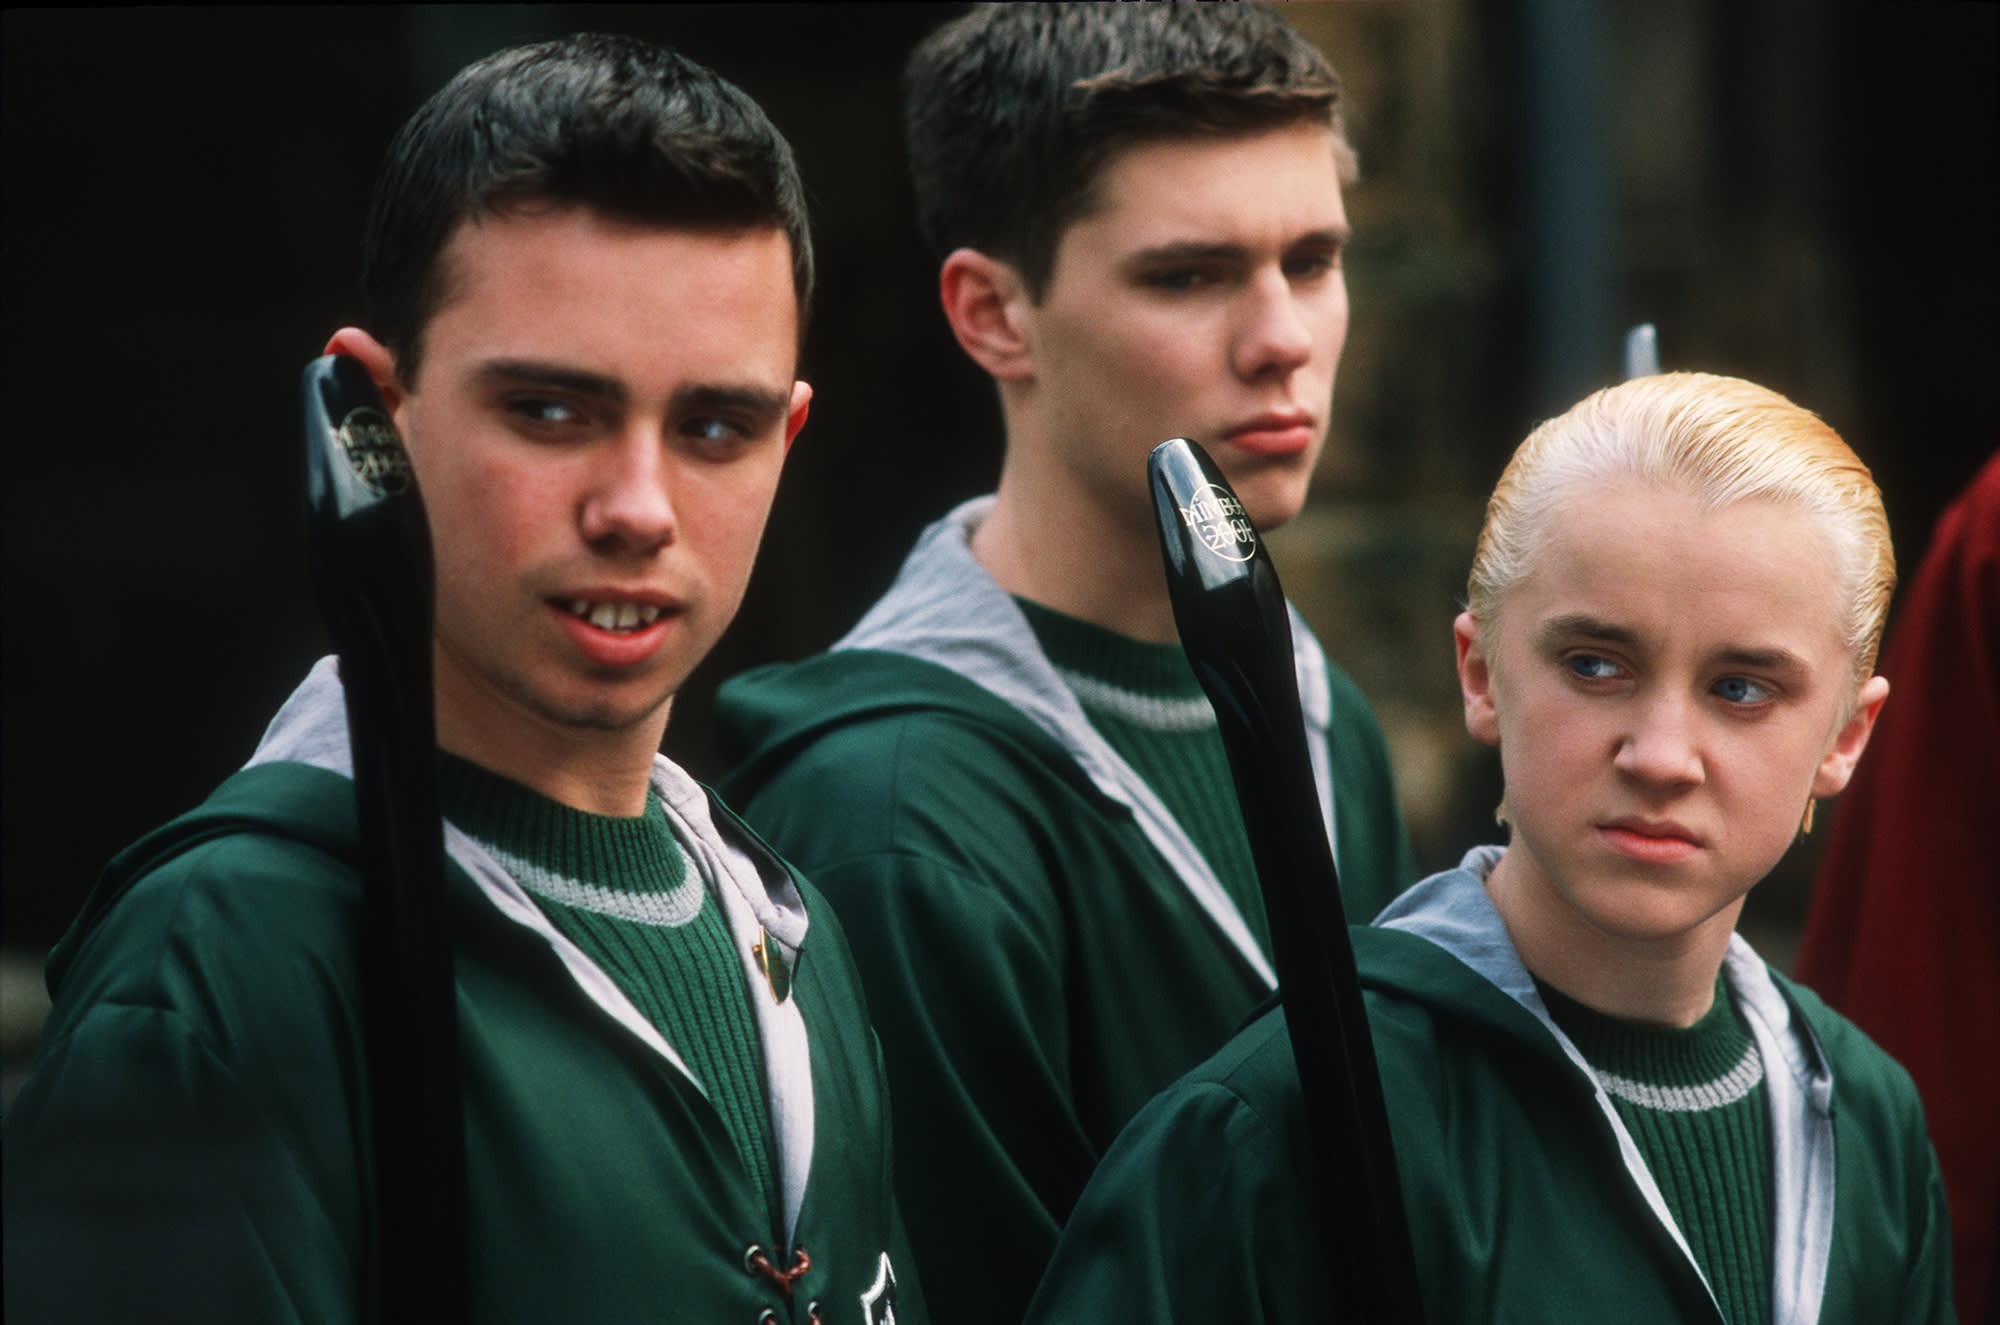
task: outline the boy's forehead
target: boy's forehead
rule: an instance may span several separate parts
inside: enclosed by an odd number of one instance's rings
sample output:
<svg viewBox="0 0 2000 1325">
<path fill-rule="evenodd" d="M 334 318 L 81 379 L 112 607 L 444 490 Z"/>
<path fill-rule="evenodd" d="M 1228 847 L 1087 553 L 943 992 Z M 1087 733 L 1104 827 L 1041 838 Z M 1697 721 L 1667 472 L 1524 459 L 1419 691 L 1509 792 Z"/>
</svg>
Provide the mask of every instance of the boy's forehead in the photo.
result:
<svg viewBox="0 0 2000 1325">
<path fill-rule="evenodd" d="M 766 381 L 789 388 L 796 367 L 799 318 L 787 236 L 779 227 L 692 227 L 631 222 L 590 209 L 572 207 L 489 216 L 460 229 L 450 244 L 449 282 L 427 321 L 420 378 L 492 379 L 491 365 L 528 365 L 638 384 L 677 374 L 718 381 Z"/>
<path fill-rule="evenodd" d="M 638 218 L 587 203 L 530 197 L 470 212 L 455 224 L 439 247 L 434 281 L 439 292 L 448 297 L 474 266 L 490 265 L 490 258 L 480 250 L 479 237 L 495 229 L 513 228 L 510 223 L 558 222 L 570 217 L 605 235 L 684 235 L 703 238 L 759 238 L 771 235 L 782 242 L 787 260 L 794 260 L 791 235 L 776 221 L 745 224 L 696 223 Z"/>
<path fill-rule="evenodd" d="M 1347 222 L 1332 130 L 1316 121 L 1301 121 L 1242 134 L 1150 136 L 1126 144 L 1099 164 L 1076 216 L 1069 223 L 1062 240 L 1084 224 L 1112 225 L 1135 246 L 1149 242 L 1149 236 L 1165 239 L 1188 226 L 1223 230 L 1280 216 L 1302 228 L 1330 227 L 1344 232 Z"/>
<path fill-rule="evenodd" d="M 1192 153 L 1227 158 L 1253 151 L 1259 143 L 1275 138 L 1290 137 L 1324 142 L 1329 161 L 1339 177 L 1343 146 L 1332 124 L 1321 118 L 1305 117 L 1233 131 L 1173 132 L 1134 132 L 1100 149 L 1091 168 L 1085 195 L 1098 208 L 1114 204 L 1134 163 Z"/>
<path fill-rule="evenodd" d="M 1634 480 L 1585 484 L 1565 494 L 1541 524 L 1519 582 L 1508 596 L 1520 626 L 1534 639 L 1570 637 L 1639 644 L 1670 638 L 1741 651 L 1782 650 L 1815 655 L 1842 637 L 1843 612 L 1830 537 L 1811 513 L 1791 505 L 1757 499 L 1708 508 L 1689 493 Z"/>
<path fill-rule="evenodd" d="M 423 330 L 428 334 L 436 320 L 478 286 L 516 281 L 538 254 L 531 239 L 524 250 L 513 237 L 571 220 L 602 242 L 635 237 L 684 237 L 697 240 L 757 240 L 783 249 L 784 264 L 771 267 L 783 280 L 772 280 L 769 307 L 786 306 L 795 329 L 804 317 L 791 271 L 791 236 L 778 224 L 740 226 L 692 225 L 637 220 L 585 204 L 532 200 L 463 217 L 441 246 L 432 277 L 435 293 Z M 608 273 L 602 279 L 615 287 L 622 282 Z M 524 252 L 531 262 L 521 262 Z"/>
</svg>

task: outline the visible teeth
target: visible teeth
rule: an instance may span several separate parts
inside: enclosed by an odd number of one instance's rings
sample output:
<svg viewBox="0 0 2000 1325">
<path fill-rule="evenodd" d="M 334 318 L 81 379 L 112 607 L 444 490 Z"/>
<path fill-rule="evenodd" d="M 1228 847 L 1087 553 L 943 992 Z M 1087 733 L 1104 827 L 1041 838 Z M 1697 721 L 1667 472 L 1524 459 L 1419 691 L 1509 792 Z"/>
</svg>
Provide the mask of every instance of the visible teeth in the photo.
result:
<svg viewBox="0 0 2000 1325">
<path fill-rule="evenodd" d="M 660 617 L 662 609 L 655 605 L 630 603 L 594 603 L 579 599 L 570 601 L 569 608 L 572 613 L 600 629 L 615 631 L 628 631 L 653 624 Z"/>
</svg>

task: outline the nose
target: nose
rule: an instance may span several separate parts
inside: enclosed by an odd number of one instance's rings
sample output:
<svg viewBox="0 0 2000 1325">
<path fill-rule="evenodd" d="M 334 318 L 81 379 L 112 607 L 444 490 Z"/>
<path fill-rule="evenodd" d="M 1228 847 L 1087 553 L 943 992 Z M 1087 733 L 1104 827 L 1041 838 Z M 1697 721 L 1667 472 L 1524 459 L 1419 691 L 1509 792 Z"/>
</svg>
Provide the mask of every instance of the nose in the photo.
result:
<svg viewBox="0 0 2000 1325">
<path fill-rule="evenodd" d="M 1259 271 L 1247 288 L 1243 322 L 1234 348 L 1235 370 L 1245 381 L 1285 377 L 1309 362 L 1314 351 L 1318 320 L 1310 315 L 1301 291 L 1276 267 Z"/>
<path fill-rule="evenodd" d="M 1692 706 L 1674 697 L 1660 696 L 1634 704 L 1632 724 L 1621 736 L 1613 764 L 1620 773 L 1646 787 L 1663 791 L 1683 791 L 1706 781 L 1697 725 L 1699 719 Z"/>
<path fill-rule="evenodd" d="M 594 458 L 579 514 L 580 535 L 594 550 L 611 555 L 649 555 L 672 543 L 677 533 L 677 516 L 671 494 L 669 450 L 655 433 L 636 429 L 602 447 Z"/>
</svg>

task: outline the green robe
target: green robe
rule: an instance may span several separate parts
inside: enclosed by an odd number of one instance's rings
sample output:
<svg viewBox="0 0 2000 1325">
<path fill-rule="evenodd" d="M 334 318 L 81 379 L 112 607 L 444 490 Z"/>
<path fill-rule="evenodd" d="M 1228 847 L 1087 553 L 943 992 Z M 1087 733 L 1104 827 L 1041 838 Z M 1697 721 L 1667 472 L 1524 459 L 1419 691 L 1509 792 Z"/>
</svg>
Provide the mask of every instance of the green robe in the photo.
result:
<svg viewBox="0 0 2000 1325">
<path fill-rule="evenodd" d="M 275 761 L 236 774 L 203 806 L 120 855 L 50 963 L 54 1004 L 34 1073 L 5 1120 L 6 1316 L 15 1321 L 353 1322 L 361 1318 L 372 1179 L 356 946 L 358 901 L 351 785 L 336 771 Z M 472 1320 L 756 1322 L 766 1308 L 780 1321 L 852 1321 L 925 1318 L 894 1208 L 885 1086 L 857 975 L 829 907 L 794 874 L 795 901 L 811 913 L 810 939 L 798 948 L 794 987 L 809 1049 L 813 1136 L 794 1240 L 812 1259 L 790 1298 L 744 1267 L 746 1248 L 772 1244 L 771 1215 L 712 1106 L 686 1073 L 588 997 L 544 936 L 505 914 L 457 863 L 448 870 L 467 1156 Z M 742 851 L 769 854 L 717 805 L 716 824 Z"/>
<path fill-rule="evenodd" d="M 1533 992 L 1476 881 L 1457 908 L 1426 905 L 1434 879 L 1416 888 L 1382 923 L 1409 904 L 1429 925 L 1352 930 L 1385 1095 L 1426 1319 L 1434 1325 L 1614 1321 L 1622 1325 L 1689 1325 L 1722 1320 L 1701 1275 L 1622 1154 L 1610 1106 L 1546 1021 L 1520 1000 Z M 1346 1320 L 1313 1236 L 1305 1186 L 1306 1122 L 1284 1013 L 1274 1008 L 1141 1113 L 1107 1157 L 1079 1204 L 1028 1317 L 1030 1325 L 1121 1320 L 1320 1325 Z M 1739 939 L 1727 968 L 1734 987 L 1754 991 L 1772 1094 L 1779 1222 L 1773 1278 L 1774 1319 L 1787 1325 L 1951 1322 L 1949 1248 L 1942 1182 L 1912 1082 L 1898 1065 L 1816 997 L 1765 968 Z"/>
<path fill-rule="evenodd" d="M 717 721 L 736 769 L 718 785 L 754 826 L 826 891 L 854 943 L 896 1098 L 899 1193 L 928 1298 L 941 1320 L 1016 1325 L 1078 1192 L 1120 1129 L 1152 1095 L 1225 1043 L 1272 989 L 1267 959 L 1187 838 L 1093 729 L 1042 655 L 1018 607 L 972 562 L 963 540 L 975 503 L 928 532 L 895 587 L 838 649 L 798 664 L 757 669 L 722 687 Z M 1330 784 L 1339 867 L 1350 916 L 1369 917 L 1415 877 L 1379 729 L 1360 693 L 1295 622 L 1310 741 Z"/>
</svg>

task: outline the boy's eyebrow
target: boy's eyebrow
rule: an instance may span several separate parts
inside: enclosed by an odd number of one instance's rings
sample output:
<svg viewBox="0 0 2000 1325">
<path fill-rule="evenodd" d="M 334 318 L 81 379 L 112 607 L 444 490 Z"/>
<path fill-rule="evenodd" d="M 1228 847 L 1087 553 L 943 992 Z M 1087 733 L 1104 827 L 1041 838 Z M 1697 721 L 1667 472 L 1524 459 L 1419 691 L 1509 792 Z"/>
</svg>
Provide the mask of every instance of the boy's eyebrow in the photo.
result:
<svg viewBox="0 0 2000 1325">
<path fill-rule="evenodd" d="M 538 360 L 500 358 L 480 364 L 474 375 L 484 383 L 543 387 L 617 404 L 628 403 L 631 392 L 625 383 L 616 377 Z M 676 389 L 672 404 L 678 410 L 737 410 L 768 416 L 782 415 L 789 407 L 789 392 L 752 384 L 722 383 L 693 383 Z"/>
<path fill-rule="evenodd" d="M 475 371 L 474 378 L 487 385 L 512 385 L 539 386 L 621 404 L 629 398 L 629 392 L 624 383 L 614 377 L 538 360 L 500 358 L 483 362 Z"/>
<path fill-rule="evenodd" d="M 715 411 L 733 411 L 751 414 L 761 418 L 781 417 L 789 410 L 791 397 L 786 391 L 749 384 L 696 384 L 682 386 L 673 395 L 673 407 L 680 412 Z"/>
<path fill-rule="evenodd" d="M 1288 251 L 1307 246 L 1320 247 L 1326 246 L 1344 247 L 1352 237 L 1352 227 L 1345 225 L 1330 225 L 1303 233 L 1292 241 L 1287 247 Z"/>
<path fill-rule="evenodd" d="M 1200 241 L 1178 241 L 1135 250 L 1127 255 L 1124 265 L 1135 268 L 1193 262 L 1222 260 L 1237 261 L 1247 256 L 1247 247 L 1237 244 L 1204 242 Z"/>
<path fill-rule="evenodd" d="M 1634 629 L 1584 613 L 1567 613 L 1547 619 L 1537 627 L 1534 638 L 1537 645 L 1548 646 L 1559 641 L 1579 639 L 1629 646 L 1638 645 L 1639 637 Z"/>
<path fill-rule="evenodd" d="M 1194 261 L 1241 260 L 1249 255 L 1249 247 L 1236 243 L 1190 240 L 1170 242 L 1133 251 L 1125 258 L 1125 265 L 1135 267 Z M 1289 253 L 1301 248 L 1337 248 L 1345 246 L 1351 232 L 1345 227 L 1329 226 L 1303 233 L 1286 244 L 1285 251 Z"/>
<path fill-rule="evenodd" d="M 1540 624 L 1535 633 L 1535 643 L 1545 648 L 1561 642 L 1579 640 L 1637 648 L 1642 643 L 1638 632 L 1629 627 L 1585 613 L 1569 613 L 1553 617 Z M 1713 657 L 1716 664 L 1772 672 L 1800 671 L 1809 669 L 1807 661 L 1789 648 L 1773 646 L 1731 646 L 1720 651 Z"/>
<path fill-rule="evenodd" d="M 1809 664 L 1792 651 L 1778 646 L 1764 648 L 1738 647 L 1723 650 L 1716 658 L 1717 663 L 1771 673 L 1802 672 L 1809 669 Z"/>
</svg>

